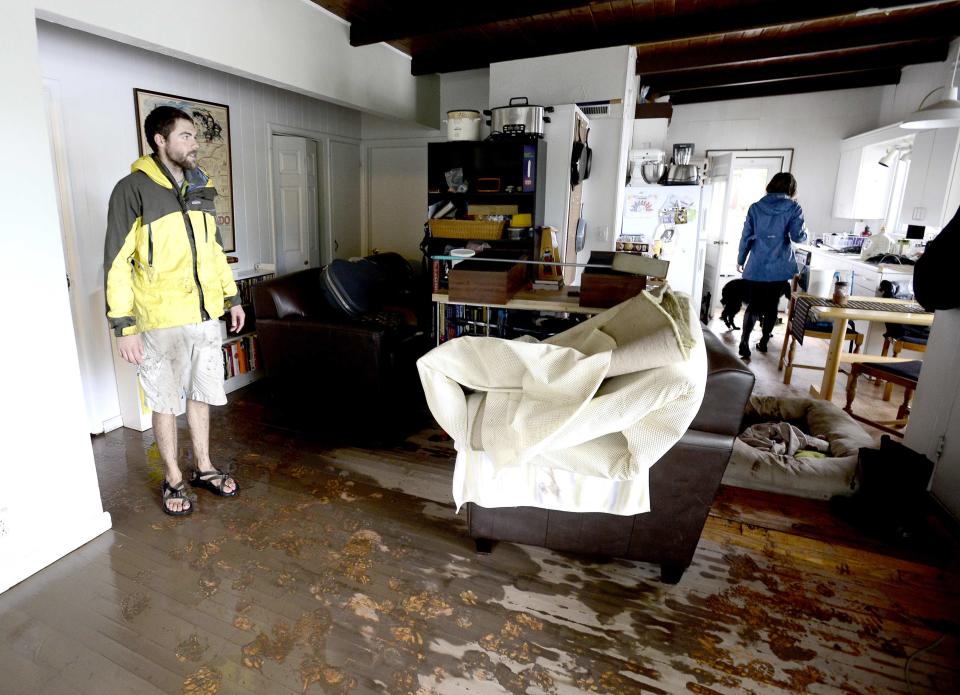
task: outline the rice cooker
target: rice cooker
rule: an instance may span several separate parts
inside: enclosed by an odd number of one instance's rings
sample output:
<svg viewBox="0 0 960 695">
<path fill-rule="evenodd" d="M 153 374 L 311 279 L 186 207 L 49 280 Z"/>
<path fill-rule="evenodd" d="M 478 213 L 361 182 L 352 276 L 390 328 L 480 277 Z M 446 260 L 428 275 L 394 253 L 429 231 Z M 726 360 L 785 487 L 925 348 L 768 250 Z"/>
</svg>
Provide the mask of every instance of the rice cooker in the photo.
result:
<svg viewBox="0 0 960 695">
<path fill-rule="evenodd" d="M 480 140 L 481 113 L 477 110 L 463 109 L 447 111 L 447 136 L 449 141 L 476 141 Z"/>
</svg>

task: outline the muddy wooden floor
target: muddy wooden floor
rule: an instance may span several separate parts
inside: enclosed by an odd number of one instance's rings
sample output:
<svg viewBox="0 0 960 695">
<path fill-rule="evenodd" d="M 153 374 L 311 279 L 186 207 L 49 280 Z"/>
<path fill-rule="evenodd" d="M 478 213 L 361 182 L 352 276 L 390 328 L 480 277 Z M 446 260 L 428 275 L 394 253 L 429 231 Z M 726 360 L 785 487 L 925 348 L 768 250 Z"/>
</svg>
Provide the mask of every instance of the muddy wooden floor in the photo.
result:
<svg viewBox="0 0 960 695">
<path fill-rule="evenodd" d="M 216 461 L 233 469 L 243 488 L 238 500 L 219 499 L 198 490 L 197 513 L 183 520 L 166 517 L 159 508 L 159 466 L 151 435 L 121 430 L 93 439 L 101 487 L 114 529 L 0 597 L 0 694 L 255 693 L 939 693 L 959 693 L 960 586 L 953 552 L 940 527 L 916 549 L 891 548 L 862 537 L 828 516 L 824 504 L 724 488 L 714 507 L 693 563 L 677 586 L 659 584 L 657 567 L 641 563 L 590 561 L 537 548 L 500 543 L 489 556 L 478 556 L 450 502 L 451 447 L 436 430 L 424 430 L 393 449 L 334 448 L 315 437 L 264 425 L 263 392 L 254 387 L 234 395 L 230 406 L 216 411 L 213 424 Z"/>
</svg>

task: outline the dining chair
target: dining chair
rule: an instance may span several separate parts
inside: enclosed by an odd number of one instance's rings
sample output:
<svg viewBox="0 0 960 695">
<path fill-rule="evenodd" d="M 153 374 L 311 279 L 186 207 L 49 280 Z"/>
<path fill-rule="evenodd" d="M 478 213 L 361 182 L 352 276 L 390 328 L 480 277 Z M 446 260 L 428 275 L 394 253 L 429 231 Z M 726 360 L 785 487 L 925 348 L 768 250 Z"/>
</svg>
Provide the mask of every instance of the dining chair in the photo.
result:
<svg viewBox="0 0 960 695">
<path fill-rule="evenodd" d="M 911 401 L 919 379 L 922 362 L 918 360 L 890 363 L 873 363 L 869 362 L 853 363 L 847 382 L 845 411 L 855 419 L 897 436 L 903 436 L 902 429 L 906 426 L 909 416 Z M 904 387 L 904 399 L 898 408 L 895 420 L 874 420 L 853 412 L 852 405 L 856 396 L 858 381 L 861 374 L 886 382 L 891 389 L 894 384 Z"/>
<path fill-rule="evenodd" d="M 929 338 L 930 328 L 926 326 L 915 326 L 892 323 L 886 323 L 881 355 L 898 357 L 902 350 L 924 353 Z M 886 298 L 913 298 L 912 287 L 906 287 L 901 283 L 895 283 L 888 280 L 883 280 L 878 287 L 880 296 Z M 891 398 L 893 383 L 888 381 L 884 387 L 883 400 L 888 402 Z"/>
<path fill-rule="evenodd" d="M 825 365 L 801 364 L 795 362 L 795 353 L 797 340 L 792 331 L 793 316 L 797 299 L 804 296 L 814 296 L 807 293 L 799 291 L 799 275 L 795 275 L 791 284 L 791 293 L 786 320 L 786 331 L 781 350 L 777 369 L 784 372 L 784 379 L 783 383 L 789 385 L 792 379 L 793 369 L 802 369 L 823 370 Z M 814 321 L 809 319 L 804 323 L 803 334 L 804 338 L 810 337 L 829 341 L 832 335 L 833 325 L 831 321 Z M 859 353 L 864 341 L 864 335 L 857 331 L 854 321 L 849 321 L 845 333 L 844 340 L 849 342 L 849 352 Z"/>
</svg>

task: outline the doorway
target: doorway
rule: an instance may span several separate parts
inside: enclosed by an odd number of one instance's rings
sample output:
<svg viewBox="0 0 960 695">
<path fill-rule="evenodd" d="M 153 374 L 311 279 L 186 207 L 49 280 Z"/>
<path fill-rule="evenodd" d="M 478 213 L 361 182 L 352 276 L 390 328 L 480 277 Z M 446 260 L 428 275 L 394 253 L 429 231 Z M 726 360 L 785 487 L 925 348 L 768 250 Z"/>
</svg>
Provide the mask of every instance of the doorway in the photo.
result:
<svg viewBox="0 0 960 695">
<path fill-rule="evenodd" d="M 98 407 L 98 399 L 107 400 L 106 396 L 98 393 L 93 376 L 94 372 L 86 332 L 96 323 L 90 320 L 91 315 L 77 289 L 82 267 L 78 244 L 65 142 L 59 84 L 53 80 L 43 79 L 43 93 L 50 139 L 50 154 L 55 180 L 56 196 L 66 272 L 65 282 L 67 286 L 73 324 L 76 347 L 89 431 L 92 434 L 100 434 L 120 426 L 119 417 L 104 418 Z"/>
<path fill-rule="evenodd" d="M 775 174 L 784 171 L 791 171 L 793 149 L 777 150 L 707 150 L 708 157 L 717 158 L 729 156 L 729 168 L 724 167 L 725 176 L 718 176 L 713 182 L 714 201 L 712 220 L 707 220 L 707 231 L 708 241 L 705 280 L 705 291 L 710 291 L 711 303 L 709 314 L 713 315 L 714 307 L 718 307 L 723 286 L 728 282 L 741 276 L 737 268 L 737 259 L 742 231 L 749 207 L 766 194 L 766 186 Z"/>
<path fill-rule="evenodd" d="M 280 134 L 272 134 L 272 156 L 276 273 L 285 274 L 321 265 L 321 259 L 318 164 L 320 147 L 317 141 L 300 136 Z"/>
</svg>

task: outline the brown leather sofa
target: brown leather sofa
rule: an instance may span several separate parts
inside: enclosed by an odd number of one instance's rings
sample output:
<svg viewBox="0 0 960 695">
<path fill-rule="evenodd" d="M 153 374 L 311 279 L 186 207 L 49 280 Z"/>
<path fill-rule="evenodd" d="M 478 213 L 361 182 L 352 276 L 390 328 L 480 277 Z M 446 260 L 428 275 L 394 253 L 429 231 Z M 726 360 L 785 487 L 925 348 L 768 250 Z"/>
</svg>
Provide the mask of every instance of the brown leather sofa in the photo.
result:
<svg viewBox="0 0 960 695">
<path fill-rule="evenodd" d="M 263 364 L 275 407 L 281 411 L 285 424 L 353 439 L 369 444 L 390 443 L 425 415 L 426 408 L 415 365 L 417 359 L 429 349 L 429 328 L 421 328 L 425 311 L 416 278 L 388 281 L 381 304 L 371 314 L 355 319 L 348 318 L 325 303 L 321 290 L 321 268 L 284 275 L 257 286 L 254 299 L 257 329 Z"/>
<path fill-rule="evenodd" d="M 691 561 L 732 450 L 734 438 L 738 434 L 745 406 L 753 387 L 755 376 L 733 352 L 705 327 L 703 331 L 708 359 L 708 373 L 704 400 L 694 420 L 682 438 L 650 470 L 650 494 L 652 510 L 648 513 L 631 516 L 596 513 L 561 512 L 530 507 L 484 508 L 472 503 L 466 504 L 469 535 L 476 540 L 478 552 L 489 552 L 495 539 L 540 546 L 562 551 L 599 556 L 625 558 L 659 564 L 664 583 L 677 583 Z"/>
</svg>

